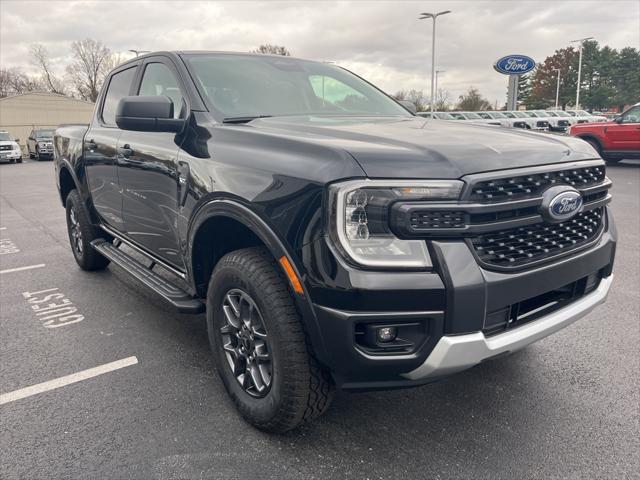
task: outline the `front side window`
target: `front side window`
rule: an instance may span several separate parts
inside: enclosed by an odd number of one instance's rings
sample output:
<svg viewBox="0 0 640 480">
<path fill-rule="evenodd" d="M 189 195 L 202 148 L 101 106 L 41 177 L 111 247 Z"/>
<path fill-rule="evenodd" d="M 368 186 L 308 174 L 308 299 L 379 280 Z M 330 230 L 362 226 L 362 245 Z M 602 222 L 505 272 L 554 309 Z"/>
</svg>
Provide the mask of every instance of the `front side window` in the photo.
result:
<svg viewBox="0 0 640 480">
<path fill-rule="evenodd" d="M 131 67 L 131 68 L 121 71 L 113 75 L 110 80 L 107 92 L 105 96 L 102 112 L 102 121 L 109 126 L 115 126 L 115 116 L 118 103 L 124 97 L 129 95 L 130 90 L 136 69 L 136 67 Z"/>
<path fill-rule="evenodd" d="M 491 115 L 487 113 L 483 112 L 482 112 L 478 114 L 481 118 L 486 119 L 492 119 Z"/>
<path fill-rule="evenodd" d="M 224 118 L 266 116 L 305 115 L 343 115 L 392 116 L 413 117 L 404 108 L 371 85 L 347 71 L 334 65 L 283 57 L 227 54 L 191 54 L 184 57 L 200 91 Z"/>
<path fill-rule="evenodd" d="M 0 132 L 0 141 L 12 141 L 12 139 L 8 133 L 9 132 Z"/>
<path fill-rule="evenodd" d="M 455 112 L 454 112 L 450 114 L 454 119 L 459 120 L 466 120 L 466 118 L 463 114 Z"/>
<path fill-rule="evenodd" d="M 141 96 L 167 96 L 172 100 L 174 107 L 174 118 L 181 118 L 185 113 L 183 110 L 183 98 L 176 79 L 169 67 L 162 63 L 151 63 L 146 66 L 138 94 Z"/>
<path fill-rule="evenodd" d="M 640 106 L 637 106 L 632 108 L 625 113 L 623 114 L 621 123 L 640 123 Z"/>
</svg>

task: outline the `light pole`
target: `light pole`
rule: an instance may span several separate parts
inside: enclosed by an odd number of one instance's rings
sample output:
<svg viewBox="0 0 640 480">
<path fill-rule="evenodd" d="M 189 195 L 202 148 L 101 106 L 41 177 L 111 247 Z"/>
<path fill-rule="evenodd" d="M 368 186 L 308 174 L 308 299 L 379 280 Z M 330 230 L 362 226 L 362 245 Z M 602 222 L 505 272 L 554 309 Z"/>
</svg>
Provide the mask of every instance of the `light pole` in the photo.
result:
<svg viewBox="0 0 640 480">
<path fill-rule="evenodd" d="M 556 111 L 558 108 L 559 98 L 560 78 L 560 74 L 561 70 L 559 69 L 555 69 L 553 70 L 557 72 L 557 87 L 556 92 L 555 107 Z"/>
<path fill-rule="evenodd" d="M 149 53 L 151 51 L 144 50 L 140 50 L 130 49 L 127 51 L 134 53 L 136 56 L 137 57 L 141 54 L 145 53 Z"/>
<path fill-rule="evenodd" d="M 432 56 L 431 79 L 431 101 L 430 108 L 431 112 L 434 112 L 434 101 L 435 67 L 435 50 L 436 28 L 436 20 L 438 16 L 446 14 L 452 12 L 448 10 L 436 13 L 431 13 L 423 12 L 419 18 L 420 19 L 426 19 L 431 18 L 433 19 L 432 40 Z"/>
<path fill-rule="evenodd" d="M 585 38 L 574 40 L 569 43 L 579 43 L 579 61 L 578 76 L 576 92 L 576 102 L 575 109 L 578 110 L 579 108 L 580 83 L 581 79 L 581 68 L 583 48 L 583 43 L 588 40 L 595 38 L 593 37 L 585 37 Z"/>
<path fill-rule="evenodd" d="M 441 70 L 436 70 L 435 73 L 435 94 L 437 98 L 438 90 L 438 74 L 446 72 L 447 71 Z"/>
</svg>

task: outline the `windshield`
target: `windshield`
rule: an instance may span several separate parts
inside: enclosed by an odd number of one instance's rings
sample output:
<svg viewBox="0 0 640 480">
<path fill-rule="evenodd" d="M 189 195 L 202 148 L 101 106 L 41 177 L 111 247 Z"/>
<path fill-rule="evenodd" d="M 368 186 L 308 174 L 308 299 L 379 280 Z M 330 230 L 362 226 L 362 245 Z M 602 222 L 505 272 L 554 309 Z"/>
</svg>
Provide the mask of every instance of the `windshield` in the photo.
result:
<svg viewBox="0 0 640 480">
<path fill-rule="evenodd" d="M 535 113 L 535 112 L 530 111 L 526 111 L 522 113 L 524 113 L 529 117 L 537 118 L 540 116 Z"/>
<path fill-rule="evenodd" d="M 488 113 L 484 112 L 481 112 L 478 114 L 480 118 L 487 119 L 492 119 L 492 118 Z"/>
<path fill-rule="evenodd" d="M 456 112 L 452 112 L 450 115 L 456 120 L 466 120 L 465 116 L 460 113 Z"/>
<path fill-rule="evenodd" d="M 515 111 L 517 112 L 511 112 L 515 117 L 520 118 L 528 118 L 528 115 L 523 112 L 519 111 Z"/>
<path fill-rule="evenodd" d="M 506 116 L 500 112 L 493 112 L 489 114 L 491 115 L 491 117 L 495 119 L 506 118 Z"/>
<path fill-rule="evenodd" d="M 581 116 L 586 116 L 588 117 L 592 115 L 588 113 L 589 112 L 583 110 L 580 110 L 576 112 Z"/>
<path fill-rule="evenodd" d="M 297 115 L 352 115 L 395 116 L 412 117 L 407 110 L 373 86 L 342 68 L 332 65 L 290 58 L 261 55 L 213 54 L 191 54 L 184 57 L 201 92 L 225 119 L 245 117 Z"/>
<path fill-rule="evenodd" d="M 507 117 L 512 119 L 517 117 L 516 116 L 514 113 L 510 112 L 503 112 L 503 115 Z"/>
<path fill-rule="evenodd" d="M 44 138 L 48 139 L 53 138 L 53 136 L 54 130 L 50 129 L 46 130 L 36 130 L 35 133 L 36 138 Z"/>
<path fill-rule="evenodd" d="M 0 132 L 0 141 L 11 141 L 13 140 L 7 132 Z"/>
<path fill-rule="evenodd" d="M 562 117 L 571 117 L 571 115 L 566 112 L 562 111 L 556 111 L 554 112 L 557 116 Z"/>
<path fill-rule="evenodd" d="M 434 114 L 436 118 L 444 120 L 455 120 L 455 119 L 451 114 L 443 112 L 436 112 Z"/>
<path fill-rule="evenodd" d="M 470 112 L 464 112 L 464 116 L 468 119 L 479 119 L 481 118 L 478 114 Z"/>
</svg>

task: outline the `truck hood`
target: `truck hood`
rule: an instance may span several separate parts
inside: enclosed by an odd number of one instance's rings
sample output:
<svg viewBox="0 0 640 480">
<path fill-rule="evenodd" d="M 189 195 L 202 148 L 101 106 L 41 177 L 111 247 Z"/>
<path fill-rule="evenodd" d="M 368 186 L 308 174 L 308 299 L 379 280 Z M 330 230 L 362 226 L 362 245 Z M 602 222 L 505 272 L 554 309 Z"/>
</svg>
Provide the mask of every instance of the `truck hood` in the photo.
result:
<svg viewBox="0 0 640 480">
<path fill-rule="evenodd" d="M 258 118 L 245 126 L 264 134 L 287 137 L 292 140 L 308 142 L 346 151 L 356 160 L 367 175 L 372 178 L 456 178 L 472 173 L 598 158 L 592 147 L 582 140 L 541 133 L 531 133 L 527 131 L 457 122 L 425 119 L 417 117 L 406 118 L 390 117 L 381 118 L 309 116 Z"/>
</svg>

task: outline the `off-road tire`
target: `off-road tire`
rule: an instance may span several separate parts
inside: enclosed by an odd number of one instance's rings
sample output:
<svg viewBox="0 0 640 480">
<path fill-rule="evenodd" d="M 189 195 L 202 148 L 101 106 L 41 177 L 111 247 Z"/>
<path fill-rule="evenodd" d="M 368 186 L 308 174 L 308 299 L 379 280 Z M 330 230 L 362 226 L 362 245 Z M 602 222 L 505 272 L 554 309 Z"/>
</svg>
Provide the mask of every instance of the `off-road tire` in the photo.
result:
<svg viewBox="0 0 640 480">
<path fill-rule="evenodd" d="M 105 238 L 104 234 L 90 222 L 90 217 L 86 205 L 82 201 L 77 190 L 73 189 L 68 195 L 66 199 L 66 213 L 67 227 L 71 248 L 75 259 L 81 269 L 89 271 L 100 270 L 106 268 L 110 261 L 94 249 L 91 245 L 92 241 L 99 238 Z M 78 230 L 80 234 L 81 249 L 76 248 L 76 237 L 74 237 L 74 228 L 72 220 L 72 216 L 76 218 Z"/>
<path fill-rule="evenodd" d="M 266 249 L 255 247 L 234 251 L 226 255 L 219 261 L 212 274 L 207 293 L 207 327 L 210 344 L 216 360 L 218 372 L 234 404 L 244 419 L 259 429 L 275 433 L 283 433 L 317 417 L 326 411 L 332 401 L 334 388 L 329 374 L 319 365 L 310 348 L 288 283 L 280 267 Z M 225 295 L 233 289 L 241 290 L 251 297 L 261 314 L 272 358 L 272 379 L 270 388 L 264 397 L 256 398 L 243 389 L 231 370 L 222 346 L 223 340 L 220 330 L 226 322 L 222 308 Z"/>
</svg>

